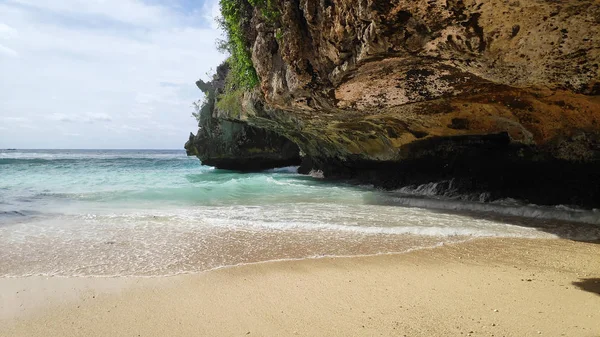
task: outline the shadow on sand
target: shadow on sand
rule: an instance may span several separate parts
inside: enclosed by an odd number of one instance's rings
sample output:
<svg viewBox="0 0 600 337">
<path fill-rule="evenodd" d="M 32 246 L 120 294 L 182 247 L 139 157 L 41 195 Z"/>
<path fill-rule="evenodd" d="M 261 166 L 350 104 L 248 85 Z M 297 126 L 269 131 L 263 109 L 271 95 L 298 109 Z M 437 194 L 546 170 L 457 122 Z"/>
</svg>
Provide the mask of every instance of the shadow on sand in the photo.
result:
<svg viewBox="0 0 600 337">
<path fill-rule="evenodd" d="M 572 282 L 573 285 L 584 291 L 590 292 L 600 296 L 600 278 L 586 278 L 576 282 Z"/>
</svg>

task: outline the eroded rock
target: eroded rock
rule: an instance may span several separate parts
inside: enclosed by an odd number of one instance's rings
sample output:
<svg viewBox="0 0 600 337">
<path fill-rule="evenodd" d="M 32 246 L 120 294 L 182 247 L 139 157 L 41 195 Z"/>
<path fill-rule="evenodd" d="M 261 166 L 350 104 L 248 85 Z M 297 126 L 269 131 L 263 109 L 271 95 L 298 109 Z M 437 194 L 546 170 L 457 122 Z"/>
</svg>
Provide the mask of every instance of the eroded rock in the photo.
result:
<svg viewBox="0 0 600 337">
<path fill-rule="evenodd" d="M 545 1 L 472 0 L 416 1 L 392 0 L 291 0 L 277 2 L 281 14 L 275 22 L 263 18 L 257 9 L 252 14 L 248 45 L 252 46 L 252 59 L 260 79 L 260 92 L 245 95 L 242 114 L 234 119 L 280 134 L 296 143 L 309 158 L 314 169 L 322 170 L 326 176 L 353 178 L 389 188 L 454 178 L 454 189 L 487 193 L 493 198 L 514 197 L 545 204 L 575 204 L 591 207 L 600 207 L 600 10 L 600 2 L 589 0 Z"/>
<path fill-rule="evenodd" d="M 227 119 L 227 111 L 218 111 L 215 106 L 215 100 L 223 90 L 228 69 L 227 63 L 219 67 L 213 81 L 207 83 L 200 81 L 196 85 L 207 94 L 207 102 L 200 112 L 199 129 L 197 135 L 191 134 L 185 146 L 188 155 L 198 157 L 204 165 L 214 166 L 218 168 L 242 171 L 256 171 L 278 167 L 291 166 L 300 164 L 299 150 L 296 144 L 282 136 L 266 129 L 251 126 L 244 122 L 233 119 Z"/>
</svg>

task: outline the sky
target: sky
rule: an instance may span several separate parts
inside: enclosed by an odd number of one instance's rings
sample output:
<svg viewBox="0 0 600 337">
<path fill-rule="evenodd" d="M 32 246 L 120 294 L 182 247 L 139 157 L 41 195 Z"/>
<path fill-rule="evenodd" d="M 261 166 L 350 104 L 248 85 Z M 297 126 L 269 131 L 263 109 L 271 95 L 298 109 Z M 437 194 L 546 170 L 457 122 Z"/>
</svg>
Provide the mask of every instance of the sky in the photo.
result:
<svg viewBox="0 0 600 337">
<path fill-rule="evenodd" d="M 221 35 L 214 20 L 218 13 L 218 0 L 0 0 L 0 148 L 133 149 L 181 149 L 190 132 L 196 132 L 197 124 L 192 115 L 192 103 L 203 96 L 194 83 L 200 78 L 207 80 L 209 75 L 227 56 L 217 52 L 215 42 Z"/>
</svg>

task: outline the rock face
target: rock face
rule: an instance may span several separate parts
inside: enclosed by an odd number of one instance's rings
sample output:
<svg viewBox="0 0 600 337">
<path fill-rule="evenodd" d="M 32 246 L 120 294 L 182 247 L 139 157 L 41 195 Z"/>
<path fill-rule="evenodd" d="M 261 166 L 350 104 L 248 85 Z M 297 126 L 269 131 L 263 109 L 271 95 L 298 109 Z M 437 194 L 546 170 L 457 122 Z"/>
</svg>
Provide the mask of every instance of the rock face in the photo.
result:
<svg viewBox="0 0 600 337">
<path fill-rule="evenodd" d="M 229 120 L 224 116 L 220 115 L 215 105 L 215 99 L 224 87 L 228 68 L 226 64 L 219 67 L 213 81 L 206 83 L 198 80 L 197 85 L 207 96 L 207 101 L 200 112 L 199 129 L 197 135 L 190 134 L 190 138 L 185 146 L 188 155 L 198 157 L 203 164 L 223 169 L 243 171 L 255 171 L 278 167 L 296 165 L 300 164 L 299 150 L 296 144 L 280 135 L 268 130 L 251 126 L 246 123 L 236 120 Z"/>
<path fill-rule="evenodd" d="M 486 200 L 510 197 L 545 204 L 575 204 L 587 207 L 600 207 L 600 2 L 593 0 L 485 0 L 414 0 L 276 0 L 280 13 L 275 21 L 264 18 L 259 9 L 247 14 L 253 24 L 246 35 L 256 70 L 261 80 L 259 92 L 246 94 L 242 111 L 236 119 L 250 125 L 275 132 L 296 143 L 309 159 L 314 169 L 322 169 L 326 176 L 358 179 L 388 188 L 451 179 L 453 192 L 484 194 Z"/>
</svg>

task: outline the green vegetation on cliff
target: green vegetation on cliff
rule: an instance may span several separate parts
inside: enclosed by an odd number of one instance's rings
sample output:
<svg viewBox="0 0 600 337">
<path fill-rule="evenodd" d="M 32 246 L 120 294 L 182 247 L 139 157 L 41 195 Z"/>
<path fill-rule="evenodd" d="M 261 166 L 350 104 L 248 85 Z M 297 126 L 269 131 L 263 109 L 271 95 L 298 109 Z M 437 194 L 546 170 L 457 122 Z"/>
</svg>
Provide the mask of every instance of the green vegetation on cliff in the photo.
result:
<svg viewBox="0 0 600 337">
<path fill-rule="evenodd" d="M 244 91 L 240 89 L 235 89 L 237 90 L 227 91 L 219 96 L 216 105 L 217 109 L 227 113 L 231 118 L 240 118 L 242 111 L 242 99 Z"/>
<path fill-rule="evenodd" d="M 254 9 L 257 8 L 260 12 L 268 21 L 273 22 L 278 18 L 279 14 L 274 0 L 220 0 L 220 6 L 222 17 L 220 24 L 226 35 L 226 40 L 220 41 L 218 47 L 223 51 L 228 52 L 231 56 L 228 61 L 231 68 L 231 81 L 236 88 L 245 89 L 250 89 L 255 87 L 259 84 L 259 79 L 251 59 L 251 38 L 246 36 L 253 15 Z"/>
<path fill-rule="evenodd" d="M 280 14 L 275 0 L 249 0 L 250 4 L 256 7 L 260 10 L 262 15 L 266 18 L 268 22 L 274 22 L 278 19 Z"/>
<path fill-rule="evenodd" d="M 230 58 L 218 66 L 217 71 L 213 74 L 211 82 L 205 82 L 199 79 L 196 83 L 197 87 L 204 93 L 204 98 L 192 103 L 195 112 L 192 112 L 192 116 L 197 120 L 200 126 L 205 124 L 204 119 L 211 117 L 216 107 L 222 114 L 234 118 L 239 118 L 242 112 L 242 98 L 246 88 L 238 83 L 234 73 L 231 70 L 232 59 Z"/>
</svg>

